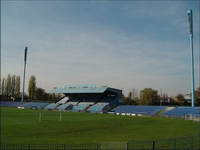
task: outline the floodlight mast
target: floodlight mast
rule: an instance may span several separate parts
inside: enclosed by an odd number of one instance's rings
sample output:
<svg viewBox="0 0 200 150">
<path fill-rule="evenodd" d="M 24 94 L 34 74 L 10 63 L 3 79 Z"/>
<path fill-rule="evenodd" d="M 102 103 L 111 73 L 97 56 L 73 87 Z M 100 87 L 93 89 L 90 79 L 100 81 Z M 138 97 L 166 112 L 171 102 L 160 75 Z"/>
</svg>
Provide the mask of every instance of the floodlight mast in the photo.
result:
<svg viewBox="0 0 200 150">
<path fill-rule="evenodd" d="M 25 81 L 25 76 L 26 68 L 27 54 L 28 47 L 25 47 L 24 60 L 24 69 L 23 82 L 23 89 L 21 102 L 25 101 L 24 100 L 24 95 Z"/>
<path fill-rule="evenodd" d="M 194 70 L 194 58 L 193 43 L 193 18 L 192 11 L 191 9 L 187 11 L 189 26 L 189 37 L 190 41 L 191 55 L 191 74 L 192 80 L 191 78 L 192 84 L 192 89 L 191 87 L 192 93 L 192 101 L 191 103 L 193 108 L 195 105 L 195 85 Z"/>
</svg>

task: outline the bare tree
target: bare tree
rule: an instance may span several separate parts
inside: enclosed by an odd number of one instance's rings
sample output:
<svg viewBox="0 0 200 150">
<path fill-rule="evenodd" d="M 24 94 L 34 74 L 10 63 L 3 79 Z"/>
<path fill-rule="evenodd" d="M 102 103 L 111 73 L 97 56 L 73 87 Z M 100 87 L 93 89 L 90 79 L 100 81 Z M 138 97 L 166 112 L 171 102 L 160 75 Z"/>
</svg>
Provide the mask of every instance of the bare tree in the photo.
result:
<svg viewBox="0 0 200 150">
<path fill-rule="evenodd" d="M 14 74 L 11 79 L 11 96 L 14 97 L 15 97 L 15 85 L 16 81 L 15 83 L 16 76 Z"/>
<path fill-rule="evenodd" d="M 14 95 L 19 98 L 20 96 L 20 76 L 16 76 L 15 83 L 15 89 L 14 93 L 16 93 Z"/>
<path fill-rule="evenodd" d="M 29 83 L 28 89 L 29 95 L 29 97 L 32 101 L 35 97 L 36 93 L 36 80 L 35 76 L 32 75 L 30 78 Z"/>
<path fill-rule="evenodd" d="M 11 87 L 12 89 L 11 82 L 11 76 L 12 75 L 8 74 L 6 82 L 6 94 L 7 96 L 11 96 Z"/>
<path fill-rule="evenodd" d="M 137 96 L 138 97 L 137 89 L 133 88 L 131 92 L 132 92 L 132 97 L 130 97 L 134 100 Z"/>
<path fill-rule="evenodd" d="M 0 95 L 2 95 L 2 85 L 1 87 L 2 83 L 1 78 L 0 76 Z"/>
<path fill-rule="evenodd" d="M 5 86 L 6 82 L 4 77 L 2 80 L 1 87 L 1 92 L 4 97 L 5 95 Z"/>
</svg>

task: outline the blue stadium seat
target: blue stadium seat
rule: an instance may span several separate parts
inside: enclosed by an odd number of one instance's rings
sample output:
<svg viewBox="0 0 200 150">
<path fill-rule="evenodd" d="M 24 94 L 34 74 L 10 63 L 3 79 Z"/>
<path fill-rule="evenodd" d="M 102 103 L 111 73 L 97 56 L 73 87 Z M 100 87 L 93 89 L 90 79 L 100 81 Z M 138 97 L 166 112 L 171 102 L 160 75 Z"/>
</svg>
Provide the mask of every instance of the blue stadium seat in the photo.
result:
<svg viewBox="0 0 200 150">
<path fill-rule="evenodd" d="M 52 103 L 43 108 L 46 110 L 53 110 L 54 109 L 58 106 L 60 105 L 57 103 Z"/>
<path fill-rule="evenodd" d="M 70 102 L 72 101 L 66 103 L 72 105 L 77 105 L 79 102 L 78 101 L 74 102 Z"/>
<path fill-rule="evenodd" d="M 19 106 L 22 108 L 26 108 L 35 109 L 42 109 L 50 103 L 35 102 L 28 102 L 26 103 L 25 103 Z"/>
<path fill-rule="evenodd" d="M 122 105 L 112 110 L 116 113 L 124 113 L 133 114 L 148 115 L 154 115 L 159 112 L 165 109 L 167 107 L 163 106 L 140 106 L 126 105 Z"/>
<path fill-rule="evenodd" d="M 72 105 L 70 104 L 63 104 L 59 106 L 55 109 L 62 111 L 68 110 L 72 109 Z"/>
<path fill-rule="evenodd" d="M 84 111 L 88 106 L 92 104 L 93 103 L 86 103 L 82 102 L 84 103 L 79 103 L 78 105 L 74 105 L 72 111 L 75 112 Z"/>
<path fill-rule="evenodd" d="M 103 112 L 105 107 L 106 107 L 110 104 L 108 103 L 98 103 L 90 107 L 87 111 L 96 113 L 99 112 Z"/>
<path fill-rule="evenodd" d="M 22 102 L 6 101 L 0 101 L 0 106 L 3 107 L 17 107 L 23 104 Z"/>
<path fill-rule="evenodd" d="M 177 107 L 173 109 L 164 113 L 165 116 L 174 117 L 183 117 L 187 115 L 198 116 L 200 116 L 200 107 Z"/>
</svg>

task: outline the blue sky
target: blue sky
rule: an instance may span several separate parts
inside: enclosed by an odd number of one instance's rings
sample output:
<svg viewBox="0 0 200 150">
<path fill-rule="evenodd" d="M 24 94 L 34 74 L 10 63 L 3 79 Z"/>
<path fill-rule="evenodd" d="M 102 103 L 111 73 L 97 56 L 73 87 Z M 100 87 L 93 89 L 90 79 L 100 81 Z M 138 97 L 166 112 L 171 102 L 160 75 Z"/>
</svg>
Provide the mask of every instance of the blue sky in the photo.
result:
<svg viewBox="0 0 200 150">
<path fill-rule="evenodd" d="M 123 89 L 125 93 L 134 88 L 139 90 L 146 87 L 151 87 L 165 92 L 171 95 L 175 95 L 179 93 L 186 93 L 190 91 L 191 84 L 190 79 L 190 50 L 189 46 L 187 16 L 186 13 L 188 9 L 193 9 L 194 18 L 194 41 L 196 77 L 197 84 L 199 84 L 198 77 L 199 35 L 199 1 L 116 1 L 111 1 L 28 1 L 3 1 L 1 7 L 1 18 L 2 22 L 1 27 L 1 38 L 2 46 L 1 48 L 2 76 L 7 76 L 8 73 L 20 75 L 22 80 L 23 74 L 23 63 L 24 47 L 28 45 L 28 52 L 27 73 L 26 80 L 28 84 L 29 75 L 35 75 L 37 79 L 37 86 L 49 90 L 53 87 L 68 84 L 87 84 L 106 85 L 117 88 Z"/>
</svg>

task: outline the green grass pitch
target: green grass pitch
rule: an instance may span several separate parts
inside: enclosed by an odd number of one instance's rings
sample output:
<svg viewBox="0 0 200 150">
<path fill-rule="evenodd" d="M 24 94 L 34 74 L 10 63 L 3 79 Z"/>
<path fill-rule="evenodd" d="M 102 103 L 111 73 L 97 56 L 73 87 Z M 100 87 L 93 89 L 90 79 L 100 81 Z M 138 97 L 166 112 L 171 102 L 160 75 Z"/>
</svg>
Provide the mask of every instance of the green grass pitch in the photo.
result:
<svg viewBox="0 0 200 150">
<path fill-rule="evenodd" d="M 7 144 L 71 144 L 90 143 L 113 142 L 126 142 L 132 140 L 140 141 L 143 140 L 149 140 L 164 139 L 195 135 L 199 133 L 200 129 L 200 124 L 197 122 L 181 120 L 182 119 L 143 117 L 119 116 L 108 114 L 97 114 L 73 112 L 62 112 L 62 118 L 60 118 L 60 112 L 56 111 L 34 110 L 22 110 L 14 108 L 1 108 L 1 142 Z M 39 116 L 41 112 L 41 119 Z"/>
</svg>

